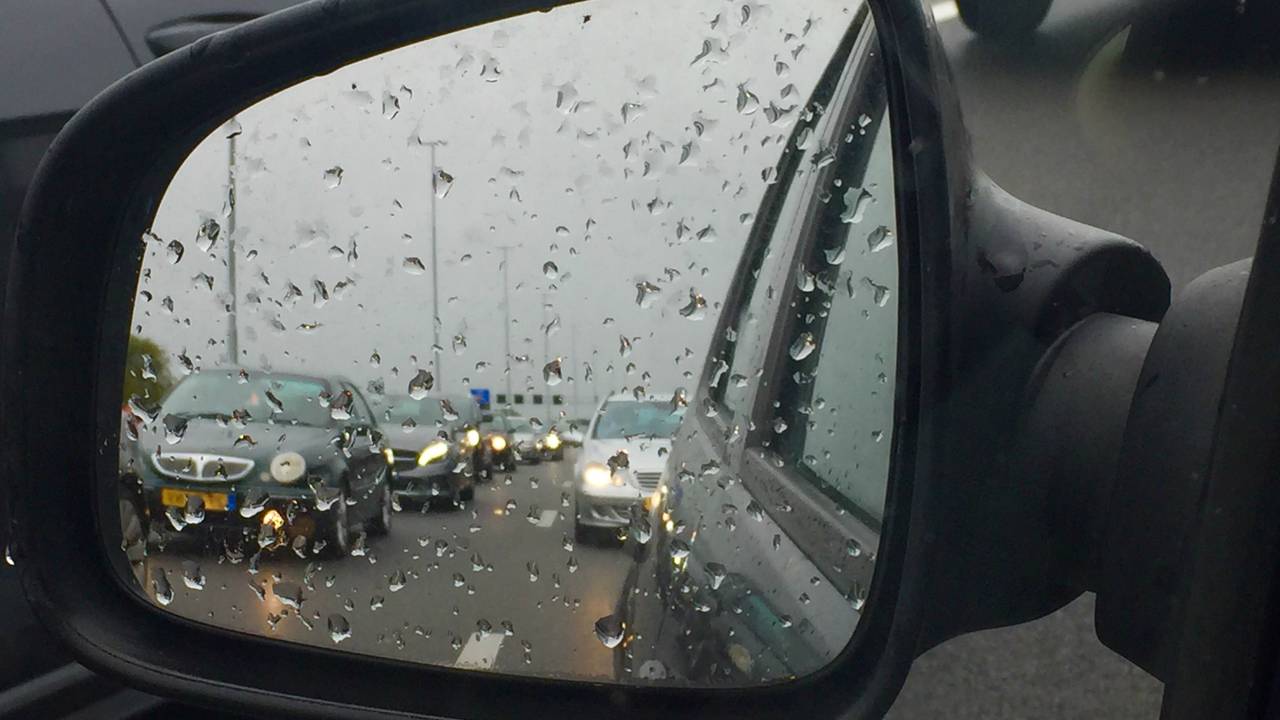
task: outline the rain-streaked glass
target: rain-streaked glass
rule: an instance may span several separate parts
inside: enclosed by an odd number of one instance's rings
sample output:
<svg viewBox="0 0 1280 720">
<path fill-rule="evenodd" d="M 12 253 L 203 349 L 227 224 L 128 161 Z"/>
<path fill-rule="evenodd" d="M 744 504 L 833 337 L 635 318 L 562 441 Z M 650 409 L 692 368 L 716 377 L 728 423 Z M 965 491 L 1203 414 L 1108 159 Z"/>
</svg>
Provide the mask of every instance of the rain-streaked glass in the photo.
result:
<svg viewBox="0 0 1280 720">
<path fill-rule="evenodd" d="M 873 25 L 862 2 L 690 3 L 602 0 L 497 22 L 395 50 L 290 88 L 238 113 L 193 150 L 173 179 L 143 241 L 120 422 L 120 522 L 136 589 L 165 611 L 239 632 L 422 663 L 523 675 L 629 683 L 750 684 L 781 681 L 815 672 L 847 645 L 864 611 L 890 474 L 897 354 L 898 249 L 890 124 Z M 776 498 L 806 492 L 833 521 L 819 527 Z M 819 549 L 834 542 L 843 550 L 835 563 Z"/>
</svg>

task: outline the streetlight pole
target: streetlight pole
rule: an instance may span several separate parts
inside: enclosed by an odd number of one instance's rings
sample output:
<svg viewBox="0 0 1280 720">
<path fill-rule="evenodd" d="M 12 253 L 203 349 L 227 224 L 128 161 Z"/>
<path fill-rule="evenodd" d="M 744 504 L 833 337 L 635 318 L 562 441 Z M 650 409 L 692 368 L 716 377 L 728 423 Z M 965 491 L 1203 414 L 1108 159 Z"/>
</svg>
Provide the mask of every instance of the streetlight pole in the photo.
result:
<svg viewBox="0 0 1280 720">
<path fill-rule="evenodd" d="M 236 155 L 238 132 L 231 132 L 228 138 L 228 193 L 227 197 L 228 207 L 227 230 L 228 287 L 230 295 L 230 301 L 228 309 L 228 328 L 227 345 L 230 364 L 234 367 L 239 361 L 237 302 L 235 237 L 236 227 Z M 236 122 L 234 117 L 232 123 Z"/>
<path fill-rule="evenodd" d="M 503 303 L 504 319 L 504 368 L 506 401 L 509 405 L 514 402 L 512 393 L 510 340 L 511 330 L 511 318 L 509 296 L 510 287 L 509 280 L 509 252 L 512 246 L 501 246 L 502 258 Z"/>
<path fill-rule="evenodd" d="M 436 140 L 427 143 L 430 147 L 430 169 L 431 177 L 430 200 L 431 232 L 430 231 L 432 287 L 432 350 L 435 368 L 436 384 L 443 389 L 444 379 L 442 368 L 444 355 L 439 336 L 440 324 L 439 309 L 439 283 L 437 241 L 437 197 L 438 167 L 436 161 L 436 150 L 441 141 Z"/>
</svg>

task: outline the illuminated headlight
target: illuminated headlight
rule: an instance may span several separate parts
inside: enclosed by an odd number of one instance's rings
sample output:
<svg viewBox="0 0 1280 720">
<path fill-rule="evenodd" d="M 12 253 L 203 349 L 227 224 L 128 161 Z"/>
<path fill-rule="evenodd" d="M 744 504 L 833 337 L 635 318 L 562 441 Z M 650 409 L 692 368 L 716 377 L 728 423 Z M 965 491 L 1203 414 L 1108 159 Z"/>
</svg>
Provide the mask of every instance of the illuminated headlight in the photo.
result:
<svg viewBox="0 0 1280 720">
<path fill-rule="evenodd" d="M 503 451 L 507 446 L 507 441 L 502 435 L 496 435 L 491 438 L 490 442 L 491 446 L 494 451 Z"/>
<path fill-rule="evenodd" d="M 282 515 L 276 509 L 270 509 L 262 515 L 261 522 L 262 526 L 270 526 L 273 530 L 278 531 L 284 526 L 285 521 Z"/>
<path fill-rule="evenodd" d="M 388 464 L 394 464 L 394 451 L 390 448 L 384 448 L 382 452 Z"/>
<path fill-rule="evenodd" d="M 449 450 L 448 443 L 442 440 L 435 440 L 426 446 L 419 454 L 417 463 L 420 467 L 444 459 L 448 454 Z"/>
<path fill-rule="evenodd" d="M 283 484 L 290 484 L 296 482 L 304 476 L 306 469 L 306 464 L 303 456 L 298 453 L 289 451 L 277 454 L 270 462 L 270 475 L 276 481 Z"/>
<path fill-rule="evenodd" d="M 597 463 L 589 463 L 584 468 L 582 475 L 582 480 L 585 486 L 600 487 L 608 485 L 611 479 L 611 472 L 608 467 Z"/>
<path fill-rule="evenodd" d="M 475 447 L 479 445 L 480 441 L 480 433 L 475 428 L 471 428 L 466 431 L 464 438 L 465 443 L 470 447 Z"/>
<path fill-rule="evenodd" d="M 551 450 L 557 450 L 561 445 L 561 439 L 556 433 L 549 433 L 545 438 L 544 442 L 546 447 Z"/>
</svg>

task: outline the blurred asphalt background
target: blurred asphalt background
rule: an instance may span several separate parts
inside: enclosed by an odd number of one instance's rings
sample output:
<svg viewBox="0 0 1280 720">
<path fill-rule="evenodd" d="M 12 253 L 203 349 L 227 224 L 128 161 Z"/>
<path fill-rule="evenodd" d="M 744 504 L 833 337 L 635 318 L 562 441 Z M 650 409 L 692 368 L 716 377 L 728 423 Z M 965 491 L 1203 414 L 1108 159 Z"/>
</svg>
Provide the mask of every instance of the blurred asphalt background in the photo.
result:
<svg viewBox="0 0 1280 720">
<path fill-rule="evenodd" d="M 951 16 L 953 5 L 935 5 L 935 13 L 958 87 L 977 162 L 997 183 L 1019 198 L 1071 218 L 1120 233 L 1146 245 L 1160 259 L 1173 280 L 1174 292 L 1207 269 L 1252 255 L 1280 134 L 1280 73 L 1205 65 L 1189 70 L 1122 70 L 1121 56 L 1130 23 L 1140 8 L 1136 0 L 1057 0 L 1032 42 L 1016 47 L 997 47 L 978 39 Z M 1093 633 L 1093 596 L 1089 594 L 1048 617 L 1020 626 L 977 633 L 947 642 L 918 659 L 890 716 L 892 720 L 927 718 L 1002 720 L 1014 718 L 1156 720 L 1164 686 L 1102 645 Z"/>
</svg>

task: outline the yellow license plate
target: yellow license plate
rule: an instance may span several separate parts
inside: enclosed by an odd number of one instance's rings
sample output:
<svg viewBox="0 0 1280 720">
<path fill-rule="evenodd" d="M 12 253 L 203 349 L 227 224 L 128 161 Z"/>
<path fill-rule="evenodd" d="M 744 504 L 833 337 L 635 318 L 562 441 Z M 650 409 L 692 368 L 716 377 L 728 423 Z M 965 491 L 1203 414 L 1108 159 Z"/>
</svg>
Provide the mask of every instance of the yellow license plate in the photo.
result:
<svg viewBox="0 0 1280 720">
<path fill-rule="evenodd" d="M 206 510 L 225 511 L 228 507 L 228 494 L 224 493 L 194 492 L 166 488 L 161 490 L 161 501 L 163 505 L 174 507 L 185 507 L 189 497 L 198 497 L 202 499 Z"/>
</svg>

